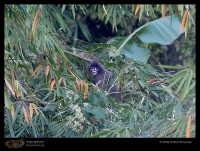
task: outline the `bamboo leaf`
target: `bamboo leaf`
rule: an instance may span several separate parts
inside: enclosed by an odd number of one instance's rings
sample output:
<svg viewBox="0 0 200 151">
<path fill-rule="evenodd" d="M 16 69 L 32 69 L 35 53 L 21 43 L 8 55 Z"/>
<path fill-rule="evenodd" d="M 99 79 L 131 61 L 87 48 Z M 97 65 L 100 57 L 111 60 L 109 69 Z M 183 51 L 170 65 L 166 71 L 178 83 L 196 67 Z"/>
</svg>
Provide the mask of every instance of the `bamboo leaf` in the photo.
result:
<svg viewBox="0 0 200 151">
<path fill-rule="evenodd" d="M 80 91 L 83 91 L 83 81 L 81 79 L 80 84 Z"/>
<path fill-rule="evenodd" d="M 33 113 L 33 107 L 31 102 L 29 105 L 30 116 L 32 119 Z"/>
<path fill-rule="evenodd" d="M 133 72 L 129 69 L 128 68 L 129 72 L 129 73 L 133 82 L 135 85 L 136 89 L 139 89 L 139 85 L 136 79 L 132 73 Z"/>
<path fill-rule="evenodd" d="M 190 133 L 191 121 L 191 116 L 189 114 L 188 118 L 186 130 L 186 138 L 189 138 L 190 137 Z"/>
<path fill-rule="evenodd" d="M 55 83 L 55 80 L 53 80 L 50 85 L 50 89 L 52 89 Z"/>
<path fill-rule="evenodd" d="M 84 99 L 88 98 L 87 97 L 88 91 L 88 83 L 87 83 L 85 88 L 84 91 Z"/>
<path fill-rule="evenodd" d="M 143 13 L 144 11 L 144 5 L 140 5 L 140 9 L 139 20 L 140 21 Z"/>
<path fill-rule="evenodd" d="M 183 101 L 188 92 L 188 90 L 190 83 L 191 82 L 193 73 L 191 69 L 190 72 L 190 73 L 188 78 L 184 85 L 182 93 L 180 95 L 180 100 Z"/>
<path fill-rule="evenodd" d="M 57 56 L 57 62 L 59 68 L 60 66 L 60 55 L 59 54 L 55 55 Z"/>
<path fill-rule="evenodd" d="M 26 122 L 29 124 L 28 115 L 26 112 L 26 110 L 23 106 L 22 108 L 22 112 L 23 111 Z"/>
<path fill-rule="evenodd" d="M 58 84 L 60 84 L 63 78 L 64 77 L 60 77 L 59 81 L 58 79 Z"/>
<path fill-rule="evenodd" d="M 112 13 L 114 6 L 115 5 L 111 5 L 109 9 L 105 23 L 106 25 Z"/>
<path fill-rule="evenodd" d="M 14 132 L 13 129 L 12 122 L 10 121 L 12 121 L 10 116 L 10 112 L 6 109 L 6 116 L 9 128 L 9 133 L 10 131 L 11 138 L 15 138 Z"/>
<path fill-rule="evenodd" d="M 14 114 L 15 116 L 14 112 L 15 114 L 14 109 L 14 105 L 12 103 L 11 108 L 11 116 L 13 120 L 14 118 Z"/>
<path fill-rule="evenodd" d="M 62 9 L 62 13 L 63 13 L 66 7 L 66 4 L 63 4 Z"/>
<path fill-rule="evenodd" d="M 39 65 L 38 66 L 32 74 L 31 77 L 33 77 L 41 67 L 42 65 L 41 64 Z"/>
<path fill-rule="evenodd" d="M 180 83 L 175 92 L 176 93 L 178 93 L 181 88 L 182 88 L 183 84 L 188 76 L 189 70 L 185 73 L 185 75 L 182 79 Z"/>
<path fill-rule="evenodd" d="M 166 11 L 167 5 L 165 4 L 163 5 L 162 6 L 163 10 L 162 11 L 162 19 L 163 21 L 166 13 Z"/>
<path fill-rule="evenodd" d="M 35 29 L 38 18 L 38 17 L 40 10 L 37 10 L 35 15 L 34 20 L 32 26 L 32 28 L 30 40 L 32 41 L 33 36 Z"/>
<path fill-rule="evenodd" d="M 16 107 L 14 118 L 12 121 L 12 125 L 14 123 L 18 116 L 17 115 L 19 114 L 20 108 L 18 104 Z"/>
<path fill-rule="evenodd" d="M 139 3 L 136 7 L 135 14 L 136 15 L 140 8 L 140 7 Z"/>
<path fill-rule="evenodd" d="M 186 18 L 188 13 L 188 9 L 186 12 L 185 10 L 184 16 L 183 14 L 182 21 L 180 26 L 180 30 L 181 32 L 185 24 Z"/>
<path fill-rule="evenodd" d="M 46 67 L 46 72 L 45 73 L 47 77 L 50 69 L 50 66 L 49 63 Z"/>
<path fill-rule="evenodd" d="M 72 9 L 72 13 L 75 20 L 75 5 L 73 3 L 71 6 Z"/>
</svg>

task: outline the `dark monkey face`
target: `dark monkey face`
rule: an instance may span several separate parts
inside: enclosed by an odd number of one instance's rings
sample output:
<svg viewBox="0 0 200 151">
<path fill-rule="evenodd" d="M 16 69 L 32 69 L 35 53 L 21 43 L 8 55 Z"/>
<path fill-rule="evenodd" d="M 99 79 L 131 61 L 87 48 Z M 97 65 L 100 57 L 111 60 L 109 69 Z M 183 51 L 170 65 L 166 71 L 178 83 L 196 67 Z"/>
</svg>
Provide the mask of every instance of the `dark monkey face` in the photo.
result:
<svg viewBox="0 0 200 151">
<path fill-rule="evenodd" d="M 94 76 L 98 74 L 100 69 L 100 68 L 96 66 L 92 66 L 90 67 L 92 75 Z"/>
</svg>

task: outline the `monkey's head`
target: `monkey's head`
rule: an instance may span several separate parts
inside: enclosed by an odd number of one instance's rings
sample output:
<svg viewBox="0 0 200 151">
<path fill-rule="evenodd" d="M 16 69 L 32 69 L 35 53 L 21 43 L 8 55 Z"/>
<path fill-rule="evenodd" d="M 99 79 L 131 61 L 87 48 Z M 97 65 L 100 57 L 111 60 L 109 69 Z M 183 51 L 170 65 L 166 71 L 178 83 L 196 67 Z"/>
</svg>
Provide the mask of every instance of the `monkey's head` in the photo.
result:
<svg viewBox="0 0 200 151">
<path fill-rule="evenodd" d="M 98 74 L 100 70 L 101 69 L 97 66 L 92 66 L 90 67 L 91 73 L 93 76 L 94 76 Z"/>
<path fill-rule="evenodd" d="M 103 72 L 105 72 L 105 70 L 103 66 L 100 62 L 95 59 L 93 59 L 90 64 L 88 68 L 88 71 L 91 75 L 95 76 Z"/>
</svg>

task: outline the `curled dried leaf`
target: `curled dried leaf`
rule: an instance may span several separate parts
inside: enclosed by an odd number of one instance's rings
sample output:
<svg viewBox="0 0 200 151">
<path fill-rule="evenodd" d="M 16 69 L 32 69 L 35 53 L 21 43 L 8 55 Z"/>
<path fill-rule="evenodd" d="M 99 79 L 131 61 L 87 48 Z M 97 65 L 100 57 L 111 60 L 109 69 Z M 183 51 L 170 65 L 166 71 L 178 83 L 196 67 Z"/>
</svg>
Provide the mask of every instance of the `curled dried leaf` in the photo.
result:
<svg viewBox="0 0 200 151">
<path fill-rule="evenodd" d="M 184 16 L 183 14 L 182 21 L 180 27 L 180 31 L 182 31 L 182 29 L 185 25 L 186 18 L 188 13 L 188 9 L 186 12 L 185 10 Z"/>
<path fill-rule="evenodd" d="M 136 15 L 140 8 L 140 7 L 139 3 L 136 7 L 135 14 Z"/>
<path fill-rule="evenodd" d="M 85 88 L 84 91 L 84 99 L 88 98 L 87 97 L 88 91 L 88 83 L 87 83 Z"/>
<path fill-rule="evenodd" d="M 53 80 L 50 85 L 50 89 L 52 89 L 55 83 L 55 80 Z"/>
<path fill-rule="evenodd" d="M 58 79 L 58 84 L 60 84 L 62 80 L 62 77 L 60 77 L 59 81 Z"/>
<path fill-rule="evenodd" d="M 23 111 L 26 122 L 29 124 L 28 116 L 26 112 L 26 110 L 23 106 L 22 108 L 22 112 Z"/>
<path fill-rule="evenodd" d="M 189 138 L 190 137 L 190 133 L 191 121 L 191 116 L 188 116 L 188 118 L 186 130 L 186 138 Z"/>
<path fill-rule="evenodd" d="M 39 65 L 38 66 L 32 74 L 31 77 L 33 77 L 35 75 L 42 65 L 41 64 Z"/>
<path fill-rule="evenodd" d="M 46 75 L 47 77 L 50 69 L 50 65 L 47 65 L 46 68 L 46 73 L 45 73 Z"/>
<path fill-rule="evenodd" d="M 33 107 L 31 102 L 29 105 L 30 115 L 31 119 L 33 115 Z"/>
</svg>

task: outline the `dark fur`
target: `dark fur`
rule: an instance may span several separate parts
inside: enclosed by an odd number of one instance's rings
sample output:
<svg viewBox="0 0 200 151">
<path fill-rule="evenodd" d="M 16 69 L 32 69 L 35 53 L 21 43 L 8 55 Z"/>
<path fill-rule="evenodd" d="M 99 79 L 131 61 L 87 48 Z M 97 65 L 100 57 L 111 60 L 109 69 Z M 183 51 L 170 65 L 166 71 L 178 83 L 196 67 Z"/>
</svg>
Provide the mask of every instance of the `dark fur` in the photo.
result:
<svg viewBox="0 0 200 151">
<path fill-rule="evenodd" d="M 90 64 L 87 70 L 88 70 L 88 71 L 92 76 L 91 70 L 91 66 L 95 66 L 100 68 L 100 69 L 97 75 L 94 76 L 94 84 L 97 85 L 105 91 L 106 89 L 106 91 L 110 89 L 106 87 L 106 85 L 108 81 L 108 79 L 112 76 L 111 72 L 107 71 L 99 61 L 95 59 L 93 59 Z M 118 80 L 116 80 L 115 84 L 113 86 L 110 90 L 109 93 L 111 93 L 111 95 L 115 100 L 116 101 L 120 100 L 119 99 L 119 90 L 117 84 L 118 86 Z"/>
</svg>

